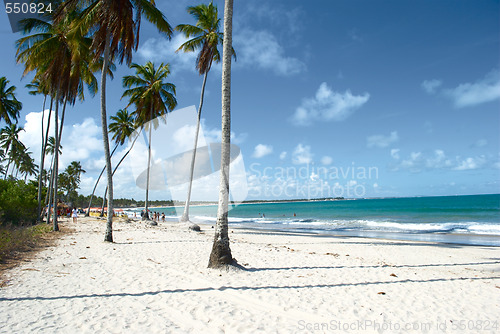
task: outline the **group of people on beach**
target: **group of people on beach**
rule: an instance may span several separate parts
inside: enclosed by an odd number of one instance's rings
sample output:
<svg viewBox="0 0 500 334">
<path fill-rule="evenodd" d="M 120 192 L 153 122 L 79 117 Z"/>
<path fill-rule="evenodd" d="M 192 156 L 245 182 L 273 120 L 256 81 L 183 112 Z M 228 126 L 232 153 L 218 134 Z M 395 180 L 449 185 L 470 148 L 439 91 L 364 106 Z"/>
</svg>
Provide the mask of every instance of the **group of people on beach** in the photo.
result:
<svg viewBox="0 0 500 334">
<path fill-rule="evenodd" d="M 165 220 L 165 213 L 156 212 L 156 211 L 154 212 L 149 212 L 149 218 L 150 218 L 154 221 L 159 222 L 160 220 L 164 222 Z M 144 220 L 145 214 L 145 210 L 142 210 L 141 214 L 141 218 L 143 218 Z"/>
<path fill-rule="evenodd" d="M 57 216 L 60 217 L 64 217 L 66 214 L 67 218 L 73 217 L 73 223 L 77 223 L 78 213 L 78 211 L 76 207 L 73 207 L 73 209 L 71 211 L 70 208 L 58 208 L 57 211 Z M 45 217 L 48 216 L 49 212 L 49 210 L 48 206 L 47 206 L 44 211 L 44 215 Z M 51 215 L 53 213 L 53 209 L 51 209 L 50 211 Z"/>
</svg>

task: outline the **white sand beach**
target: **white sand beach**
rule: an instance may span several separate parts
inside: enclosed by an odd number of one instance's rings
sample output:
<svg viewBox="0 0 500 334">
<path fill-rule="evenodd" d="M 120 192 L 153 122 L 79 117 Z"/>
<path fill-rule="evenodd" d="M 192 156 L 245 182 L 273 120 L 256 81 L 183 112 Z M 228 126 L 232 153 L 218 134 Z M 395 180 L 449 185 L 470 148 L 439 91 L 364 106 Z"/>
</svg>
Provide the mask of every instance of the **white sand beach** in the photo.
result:
<svg viewBox="0 0 500 334">
<path fill-rule="evenodd" d="M 137 222 L 114 222 L 114 243 L 103 243 L 105 221 L 81 217 L 76 225 L 68 221 L 63 224 L 76 230 L 58 241 L 57 246 L 46 249 L 36 255 L 34 259 L 6 272 L 6 282 L 0 289 L 0 333 L 326 333 L 492 333 L 500 331 L 500 248 L 341 237 L 326 237 L 252 231 L 230 228 L 232 254 L 245 269 L 223 271 L 206 269 L 214 233 L 210 226 L 202 226 L 203 233 L 191 232 L 175 223 L 160 223 L 156 228 Z"/>
</svg>

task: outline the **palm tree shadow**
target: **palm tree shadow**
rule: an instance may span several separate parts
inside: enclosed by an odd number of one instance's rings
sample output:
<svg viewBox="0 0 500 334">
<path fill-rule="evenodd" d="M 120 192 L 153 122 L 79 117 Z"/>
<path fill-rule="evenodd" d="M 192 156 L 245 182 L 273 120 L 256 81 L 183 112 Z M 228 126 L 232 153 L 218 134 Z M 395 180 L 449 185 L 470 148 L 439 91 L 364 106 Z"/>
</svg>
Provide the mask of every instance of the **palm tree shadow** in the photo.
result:
<svg viewBox="0 0 500 334">
<path fill-rule="evenodd" d="M 254 286 L 235 286 L 208 287 L 189 289 L 167 289 L 155 291 L 149 291 L 134 293 L 123 292 L 119 293 L 97 294 L 66 295 L 46 297 L 42 296 L 24 297 L 0 297 L 0 302 L 44 301 L 67 300 L 93 298 L 128 297 L 135 297 L 154 296 L 164 294 L 184 293 L 195 292 L 220 291 L 248 291 L 294 289 L 327 288 L 335 288 L 359 286 L 381 285 L 390 284 L 423 283 L 449 282 L 456 281 L 482 281 L 500 279 L 500 276 L 496 277 L 467 277 L 445 278 L 436 278 L 424 280 L 417 280 L 409 279 L 389 281 L 355 282 L 350 283 L 305 285 L 286 285 L 282 286 L 278 285 Z"/>
<path fill-rule="evenodd" d="M 242 268 L 245 270 L 250 272 L 267 271 L 294 270 L 304 270 L 327 269 L 364 269 L 383 268 L 387 267 L 394 268 L 413 268 L 436 267 L 447 267 L 466 266 L 485 265 L 496 264 L 500 264 L 500 261 L 490 261 L 486 262 L 480 262 L 458 263 L 443 263 L 427 264 L 405 265 L 372 265 L 362 266 L 364 265 L 356 266 L 298 266 L 294 267 L 256 268 Z"/>
</svg>

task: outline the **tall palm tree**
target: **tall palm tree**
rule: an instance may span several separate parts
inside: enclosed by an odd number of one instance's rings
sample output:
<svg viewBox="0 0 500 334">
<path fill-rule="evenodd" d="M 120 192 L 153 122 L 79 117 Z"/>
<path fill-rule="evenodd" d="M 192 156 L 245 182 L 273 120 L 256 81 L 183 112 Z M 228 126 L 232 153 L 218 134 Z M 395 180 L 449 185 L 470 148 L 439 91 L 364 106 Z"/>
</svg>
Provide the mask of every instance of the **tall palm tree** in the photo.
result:
<svg viewBox="0 0 500 334">
<path fill-rule="evenodd" d="M 27 72 L 36 71 L 35 77 L 45 83 L 51 96 L 55 96 L 56 107 L 55 112 L 55 146 L 59 148 L 67 102 L 74 105 L 76 98 L 83 100 L 85 84 L 94 95 L 97 90 L 97 81 L 92 73 L 98 66 L 99 57 L 95 57 L 90 47 L 92 40 L 84 36 L 85 32 L 74 23 L 81 13 L 75 10 L 70 12 L 62 19 L 57 22 L 50 23 L 35 19 L 25 20 L 23 29 L 25 33 L 35 33 L 17 40 L 17 61 L 25 64 L 24 76 Z M 54 192 L 54 204 L 57 200 L 59 150 L 56 148 L 54 156 L 53 178 Z M 58 125 L 60 104 L 63 104 L 63 109 L 60 130 Z M 53 216 L 54 231 L 58 230 L 56 209 Z M 109 74 L 106 70 L 103 75 Z"/>
<path fill-rule="evenodd" d="M 7 156 L 8 162 L 5 171 L 4 179 L 8 178 L 7 177 L 9 168 L 11 163 L 16 156 L 25 149 L 24 145 L 20 142 L 19 137 L 19 133 L 25 130 L 21 127 L 18 127 L 17 124 L 11 124 L 6 126 L 0 130 L 0 146 L 3 150 L 5 155 Z"/>
<path fill-rule="evenodd" d="M 132 61 L 132 51 L 137 49 L 139 42 L 140 23 L 142 15 L 156 26 L 158 30 L 170 38 L 172 34 L 172 29 L 162 12 L 156 8 L 154 0 L 119 0 L 115 1 L 103 0 L 67 0 L 58 10 L 55 17 L 56 22 L 64 19 L 67 14 L 76 8 L 88 6 L 83 10 L 79 24 L 87 31 L 92 32 L 93 38 L 91 47 L 95 52 L 97 56 L 103 56 L 103 61 L 101 74 L 101 125 L 108 184 L 108 209 L 107 226 L 104 239 L 109 242 L 113 242 L 112 232 L 113 190 L 112 171 L 107 124 L 106 103 L 106 74 L 110 61 L 116 58 L 121 63 L 125 60 L 128 65 Z"/>
<path fill-rule="evenodd" d="M 130 113 L 125 109 L 120 109 L 115 116 L 111 116 L 110 118 L 112 122 L 109 125 L 109 131 L 112 135 L 112 138 L 115 142 L 115 146 L 111 154 L 111 158 L 119 146 L 123 145 L 127 139 L 131 136 L 135 129 L 134 123 L 134 119 Z M 94 194 L 100 180 L 100 179 L 106 168 L 106 166 L 104 166 L 96 182 L 89 200 L 88 208 L 86 214 L 88 217 Z M 105 195 L 103 201 L 105 202 Z"/>
<path fill-rule="evenodd" d="M 207 77 L 214 60 L 217 64 L 220 60 L 220 54 L 218 50 L 218 46 L 223 43 L 223 33 L 220 32 L 220 21 L 217 8 L 211 1 L 208 5 L 204 4 L 188 7 L 187 11 L 197 19 L 196 25 L 182 24 L 178 25 L 176 29 L 184 34 L 186 38 L 192 38 L 181 45 L 176 52 L 183 50 L 185 52 L 193 52 L 200 49 L 199 53 L 196 60 L 196 68 L 200 75 L 204 75 L 201 91 L 194 145 L 190 168 L 190 180 L 188 188 L 187 198 L 185 204 L 184 212 L 180 220 L 184 222 L 189 221 L 189 209 L 196 154 L 202 108 Z M 235 55 L 233 48 L 233 55 Z"/>
<path fill-rule="evenodd" d="M 176 107 L 177 103 L 175 96 L 175 84 L 164 82 L 170 73 L 169 64 L 163 64 L 162 62 L 156 70 L 155 66 L 152 62 L 148 62 L 144 65 L 132 64 L 130 67 L 136 70 L 136 76 L 125 76 L 123 79 L 123 86 L 129 88 L 124 92 L 122 97 L 128 96 L 130 100 L 129 105 L 134 104 L 136 109 L 133 113 L 136 124 L 144 124 L 149 131 L 148 150 L 148 158 L 146 182 L 145 219 L 149 219 L 148 209 L 149 175 L 151 163 L 151 137 L 153 124 L 153 120 L 160 116 L 162 116 L 171 111 Z"/>
<path fill-rule="evenodd" d="M 222 73 L 222 134 L 221 157 L 221 167 L 219 191 L 219 199 L 214 240 L 212 250 L 210 255 L 208 267 L 214 268 L 228 265 L 234 263 L 229 243 L 228 228 L 229 178 L 230 150 L 230 124 L 231 80 L 232 32 L 233 0 L 225 0 L 224 21 L 224 35 L 223 50 Z"/>
<path fill-rule="evenodd" d="M 7 87 L 10 81 L 5 78 L 7 77 L 0 77 L 0 122 L 3 118 L 8 125 L 17 122 L 17 120 L 19 113 L 22 108 L 22 103 L 16 99 L 15 94 L 16 87 L 14 86 Z"/>
<path fill-rule="evenodd" d="M 31 89 L 29 92 L 30 95 L 34 95 L 43 94 L 44 98 L 42 107 L 41 130 L 41 152 L 39 172 L 38 179 L 38 189 L 37 198 L 38 204 L 37 219 L 37 223 L 40 222 L 42 215 L 42 209 L 41 205 L 42 199 L 42 175 L 44 171 L 45 157 L 45 153 L 50 125 L 50 121 L 52 110 L 52 104 L 53 100 L 51 97 L 51 100 L 47 124 L 46 134 L 44 134 L 44 130 L 45 108 L 47 96 L 49 95 L 48 89 L 42 83 L 39 78 L 34 78 L 31 83 L 26 85 L 26 88 Z"/>
</svg>

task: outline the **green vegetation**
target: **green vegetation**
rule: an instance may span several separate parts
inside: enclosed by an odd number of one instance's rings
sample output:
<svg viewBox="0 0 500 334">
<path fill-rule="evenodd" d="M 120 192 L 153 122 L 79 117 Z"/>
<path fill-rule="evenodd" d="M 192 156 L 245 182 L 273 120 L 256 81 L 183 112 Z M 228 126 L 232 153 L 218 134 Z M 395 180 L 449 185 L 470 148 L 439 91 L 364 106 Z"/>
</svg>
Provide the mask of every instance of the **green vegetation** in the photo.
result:
<svg viewBox="0 0 500 334">
<path fill-rule="evenodd" d="M 36 221 L 37 215 L 37 185 L 33 182 L 26 183 L 22 180 L 16 180 L 11 179 L 7 180 L 0 180 L 0 226 L 13 225 L 31 225 Z"/>
<path fill-rule="evenodd" d="M 0 227 L 0 263 L 4 262 L 8 257 L 12 257 L 15 253 L 31 249 L 39 243 L 41 236 L 51 231 L 51 226 L 46 224 L 40 224 L 38 225 L 22 228 L 4 227 Z"/>
</svg>

